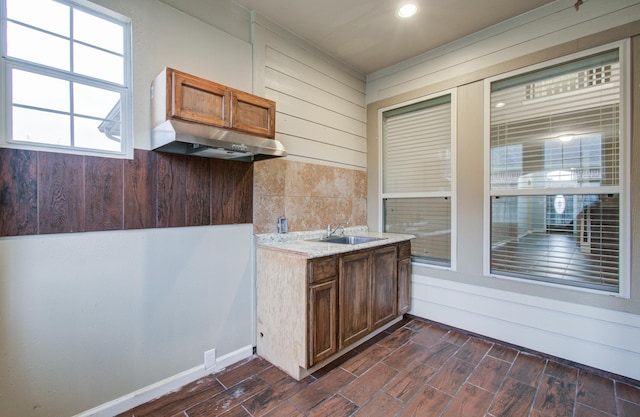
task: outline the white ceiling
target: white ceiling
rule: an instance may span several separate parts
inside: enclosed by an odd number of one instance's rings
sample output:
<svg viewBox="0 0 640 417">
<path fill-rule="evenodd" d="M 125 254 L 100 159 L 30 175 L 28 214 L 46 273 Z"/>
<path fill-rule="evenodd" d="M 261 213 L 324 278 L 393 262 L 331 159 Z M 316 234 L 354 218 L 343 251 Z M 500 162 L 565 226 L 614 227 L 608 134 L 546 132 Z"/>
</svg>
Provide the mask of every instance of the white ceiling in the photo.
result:
<svg viewBox="0 0 640 417">
<path fill-rule="evenodd" d="M 395 9 L 409 0 L 233 0 L 238 4 L 250 10 L 254 10 L 363 74 L 368 74 L 453 41 L 556 0 L 414 0 L 420 9 L 414 17 L 404 20 L 395 16 Z"/>
</svg>

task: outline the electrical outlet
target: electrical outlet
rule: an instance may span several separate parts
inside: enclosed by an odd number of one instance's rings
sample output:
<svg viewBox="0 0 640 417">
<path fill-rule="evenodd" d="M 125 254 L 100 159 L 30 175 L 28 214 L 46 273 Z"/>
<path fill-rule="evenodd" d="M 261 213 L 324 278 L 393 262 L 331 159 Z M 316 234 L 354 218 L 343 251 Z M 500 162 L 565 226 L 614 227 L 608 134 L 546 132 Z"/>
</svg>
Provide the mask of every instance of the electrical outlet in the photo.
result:
<svg viewBox="0 0 640 417">
<path fill-rule="evenodd" d="M 216 367 L 216 352 L 215 348 L 204 352 L 204 366 L 205 370 Z"/>
</svg>

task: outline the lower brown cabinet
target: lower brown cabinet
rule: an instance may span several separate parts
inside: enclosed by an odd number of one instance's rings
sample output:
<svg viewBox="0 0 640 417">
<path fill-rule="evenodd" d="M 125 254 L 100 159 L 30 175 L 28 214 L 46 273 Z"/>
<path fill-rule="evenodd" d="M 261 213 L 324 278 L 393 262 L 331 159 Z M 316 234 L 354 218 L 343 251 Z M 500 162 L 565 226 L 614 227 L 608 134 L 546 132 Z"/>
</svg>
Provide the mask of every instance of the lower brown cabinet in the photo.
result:
<svg viewBox="0 0 640 417">
<path fill-rule="evenodd" d="M 299 253 L 263 247 L 257 247 L 257 353 L 295 378 L 300 379 L 314 371 L 328 360 L 348 351 L 359 342 L 371 336 L 402 315 L 410 306 L 410 258 L 403 255 L 410 252 L 410 242 L 406 241 L 310 259 Z"/>
<path fill-rule="evenodd" d="M 314 259 L 310 261 L 308 266 L 309 280 L 309 302 L 308 329 L 309 352 L 307 365 L 311 366 L 356 342 L 400 315 L 399 302 L 403 302 L 402 311 L 407 310 L 410 299 L 407 294 L 407 264 L 410 272 L 410 258 L 403 259 L 403 263 L 398 263 L 399 245 L 388 245 L 382 247 L 363 250 L 334 257 Z M 402 286 L 398 281 L 401 270 L 403 282 Z M 397 293 L 401 287 L 404 294 Z"/>
</svg>

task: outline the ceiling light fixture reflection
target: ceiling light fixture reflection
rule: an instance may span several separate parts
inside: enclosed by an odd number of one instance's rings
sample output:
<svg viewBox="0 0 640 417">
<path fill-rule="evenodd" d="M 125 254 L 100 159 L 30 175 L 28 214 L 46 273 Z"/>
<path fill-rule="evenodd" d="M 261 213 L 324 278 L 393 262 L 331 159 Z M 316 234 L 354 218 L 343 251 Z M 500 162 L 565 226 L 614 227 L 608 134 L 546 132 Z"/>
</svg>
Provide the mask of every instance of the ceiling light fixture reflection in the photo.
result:
<svg viewBox="0 0 640 417">
<path fill-rule="evenodd" d="M 401 18 L 408 18 L 416 14 L 418 9 L 417 5 L 411 3 L 407 3 L 397 9 L 397 15 Z"/>
<path fill-rule="evenodd" d="M 501 108 L 505 106 L 507 104 L 503 102 L 499 102 L 495 104 L 495 108 Z"/>
</svg>

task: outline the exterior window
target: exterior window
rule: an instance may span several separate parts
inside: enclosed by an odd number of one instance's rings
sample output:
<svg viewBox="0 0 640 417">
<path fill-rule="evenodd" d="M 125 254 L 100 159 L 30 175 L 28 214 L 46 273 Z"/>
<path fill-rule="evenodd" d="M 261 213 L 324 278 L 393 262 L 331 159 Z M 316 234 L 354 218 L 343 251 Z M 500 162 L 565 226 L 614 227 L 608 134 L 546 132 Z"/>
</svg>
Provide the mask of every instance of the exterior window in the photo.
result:
<svg viewBox="0 0 640 417">
<path fill-rule="evenodd" d="M 133 152 L 131 120 L 131 41 L 129 20 L 98 6 L 92 6 L 87 2 L 77 3 L 66 0 L 0 0 L 2 19 L 2 67 L 7 117 L 4 122 L 3 146 L 111 156 L 131 157 Z"/>
<path fill-rule="evenodd" d="M 452 173 L 455 172 L 453 143 L 455 122 L 452 110 L 455 96 L 453 91 L 447 94 L 391 109 L 382 112 L 382 194 L 383 226 L 385 232 L 407 233 L 415 235 L 416 239 L 412 241 L 412 257 L 414 261 L 455 268 L 452 247 L 455 247 L 452 220 L 455 207 L 452 203 L 453 191 Z"/>
<path fill-rule="evenodd" d="M 564 59 L 540 68 L 487 80 L 490 120 L 487 148 L 489 164 L 487 210 L 489 239 L 486 246 L 489 250 L 487 274 L 624 294 L 621 280 L 625 275 L 625 205 L 626 197 L 624 180 L 627 168 L 625 163 L 624 94 L 623 69 L 624 44 Z"/>
</svg>

